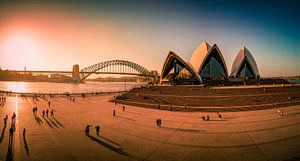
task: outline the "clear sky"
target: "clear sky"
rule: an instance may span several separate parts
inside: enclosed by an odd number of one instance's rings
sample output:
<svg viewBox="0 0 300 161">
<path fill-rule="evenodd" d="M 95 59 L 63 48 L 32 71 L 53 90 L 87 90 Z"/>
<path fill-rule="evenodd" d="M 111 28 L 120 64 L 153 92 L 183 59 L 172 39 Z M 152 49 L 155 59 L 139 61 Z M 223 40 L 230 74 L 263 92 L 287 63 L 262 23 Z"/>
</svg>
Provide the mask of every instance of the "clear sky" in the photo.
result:
<svg viewBox="0 0 300 161">
<path fill-rule="evenodd" d="M 219 47 L 225 59 L 229 73 L 237 52 L 242 46 L 246 46 L 255 58 L 262 76 L 277 76 L 300 75 L 300 12 L 299 8 L 300 2 L 287 0 L 277 1 L 221 1 L 217 0 L 207 1 L 164 1 L 121 1 L 83 2 L 70 1 L 24 2 L 0 2 L 0 68 L 5 69 L 11 69 L 23 70 L 25 65 L 28 70 L 72 70 L 73 64 L 79 64 L 83 68 L 99 62 L 116 59 L 122 59 L 132 61 L 141 65 L 148 69 L 161 71 L 162 65 L 169 50 L 173 51 L 186 60 L 190 58 L 192 53 L 202 41 L 206 41 L 212 45 L 216 43 Z"/>
</svg>

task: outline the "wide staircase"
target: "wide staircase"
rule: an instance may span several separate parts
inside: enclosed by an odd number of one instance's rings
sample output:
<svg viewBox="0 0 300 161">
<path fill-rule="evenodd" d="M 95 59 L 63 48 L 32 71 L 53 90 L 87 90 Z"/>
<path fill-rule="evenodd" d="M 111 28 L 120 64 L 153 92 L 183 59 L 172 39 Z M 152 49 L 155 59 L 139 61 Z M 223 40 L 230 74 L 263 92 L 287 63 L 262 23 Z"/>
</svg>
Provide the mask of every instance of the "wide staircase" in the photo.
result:
<svg viewBox="0 0 300 161">
<path fill-rule="evenodd" d="M 231 111 L 254 110 L 283 107 L 300 104 L 300 86 L 288 86 L 272 86 L 264 87 L 260 86 L 244 87 L 215 87 L 191 86 L 155 86 L 140 88 L 135 88 L 120 96 L 116 97 L 115 101 L 119 103 L 137 106 L 171 110 L 180 110 L 191 111 L 195 110 L 210 111 Z"/>
</svg>

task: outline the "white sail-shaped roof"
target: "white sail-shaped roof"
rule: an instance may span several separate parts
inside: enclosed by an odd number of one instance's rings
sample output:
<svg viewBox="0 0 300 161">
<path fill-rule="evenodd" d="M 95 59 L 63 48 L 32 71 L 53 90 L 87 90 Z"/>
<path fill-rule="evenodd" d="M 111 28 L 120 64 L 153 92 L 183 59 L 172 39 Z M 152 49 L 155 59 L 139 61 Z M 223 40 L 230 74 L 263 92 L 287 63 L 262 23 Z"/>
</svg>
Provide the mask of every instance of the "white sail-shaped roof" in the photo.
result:
<svg viewBox="0 0 300 161">
<path fill-rule="evenodd" d="M 186 62 L 176 54 L 174 52 L 170 51 L 164 63 L 161 74 L 161 80 L 162 80 L 169 76 L 168 75 L 172 69 L 173 68 L 172 63 L 175 60 L 189 71 L 199 82 L 200 83 L 202 83 L 202 80 L 200 76 L 197 72 L 193 67 L 192 65 Z"/>
<path fill-rule="evenodd" d="M 259 71 L 255 60 L 251 53 L 250 52 L 246 47 L 242 47 L 244 48 L 241 48 L 236 57 L 233 63 L 231 71 L 230 77 L 237 77 L 239 71 L 242 66 L 243 62 L 246 61 L 247 61 L 250 66 L 250 67 L 254 73 L 255 77 L 256 78 L 260 77 Z"/>
<path fill-rule="evenodd" d="M 198 47 L 193 53 L 189 61 L 189 62 L 194 68 L 197 72 L 199 72 L 201 64 L 202 64 L 207 54 L 211 47 L 206 41 L 205 41 L 201 43 Z"/>
</svg>

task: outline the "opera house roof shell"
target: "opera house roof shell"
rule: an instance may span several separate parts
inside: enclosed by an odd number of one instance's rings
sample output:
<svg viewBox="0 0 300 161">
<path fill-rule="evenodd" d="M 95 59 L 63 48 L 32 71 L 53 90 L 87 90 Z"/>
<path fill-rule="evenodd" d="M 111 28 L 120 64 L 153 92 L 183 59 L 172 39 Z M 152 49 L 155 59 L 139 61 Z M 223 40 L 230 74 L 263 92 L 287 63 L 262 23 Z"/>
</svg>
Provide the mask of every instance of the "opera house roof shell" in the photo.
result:
<svg viewBox="0 0 300 161">
<path fill-rule="evenodd" d="M 251 53 L 250 52 L 246 47 L 242 47 L 244 48 L 241 48 L 236 57 L 233 63 L 231 71 L 230 77 L 232 77 L 236 78 L 241 76 L 241 72 L 242 72 L 244 65 L 253 77 L 258 78 L 260 77 L 259 71 L 255 60 Z"/>
<path fill-rule="evenodd" d="M 183 76 L 188 76 L 193 79 L 196 83 L 202 84 L 203 80 L 215 79 L 219 80 L 223 80 L 228 78 L 228 72 L 226 64 L 222 54 L 220 50 L 216 44 L 212 46 L 207 43 L 204 40 L 193 53 L 189 61 L 185 61 L 180 57 L 176 54 L 174 52 L 170 51 L 164 63 L 161 74 L 161 81 L 170 81 L 182 79 Z M 254 59 L 250 52 L 244 46 L 239 52 L 236 58 L 232 67 L 231 77 L 236 77 L 241 76 L 244 70 L 248 73 L 252 73 L 257 79 L 259 76 L 258 69 Z M 184 77 L 183 81 L 188 80 Z M 248 67 L 245 69 L 241 67 Z"/>
<path fill-rule="evenodd" d="M 202 80 L 200 76 L 194 68 L 190 63 L 186 62 L 176 54 L 174 52 L 170 51 L 164 63 L 163 68 L 161 74 L 161 78 L 163 79 L 167 77 L 170 72 L 174 67 L 174 62 L 178 63 L 180 65 L 185 68 L 201 83 L 202 83 Z M 171 78 L 166 78 L 169 79 Z"/>
</svg>

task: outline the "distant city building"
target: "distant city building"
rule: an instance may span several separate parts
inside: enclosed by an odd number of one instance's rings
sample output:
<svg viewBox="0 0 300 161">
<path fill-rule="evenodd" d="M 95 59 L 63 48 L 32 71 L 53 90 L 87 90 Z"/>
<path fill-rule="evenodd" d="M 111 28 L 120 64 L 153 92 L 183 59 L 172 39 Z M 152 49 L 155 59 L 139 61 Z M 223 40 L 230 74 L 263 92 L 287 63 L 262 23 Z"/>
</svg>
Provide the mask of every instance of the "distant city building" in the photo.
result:
<svg viewBox="0 0 300 161">
<path fill-rule="evenodd" d="M 174 52 L 170 51 L 164 63 L 161 74 L 161 84 L 201 84 L 205 82 L 214 81 L 224 81 L 228 80 L 228 72 L 226 64 L 221 52 L 217 45 L 210 46 L 207 42 L 202 42 L 199 46 L 194 52 L 188 62 L 185 61 Z M 237 78 L 245 77 L 251 79 L 256 79 L 260 77 L 257 66 L 253 57 L 249 51 L 244 46 L 239 52 L 233 64 L 231 73 L 230 77 Z"/>
</svg>

